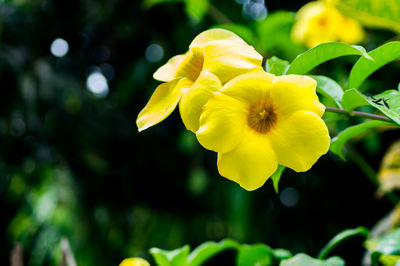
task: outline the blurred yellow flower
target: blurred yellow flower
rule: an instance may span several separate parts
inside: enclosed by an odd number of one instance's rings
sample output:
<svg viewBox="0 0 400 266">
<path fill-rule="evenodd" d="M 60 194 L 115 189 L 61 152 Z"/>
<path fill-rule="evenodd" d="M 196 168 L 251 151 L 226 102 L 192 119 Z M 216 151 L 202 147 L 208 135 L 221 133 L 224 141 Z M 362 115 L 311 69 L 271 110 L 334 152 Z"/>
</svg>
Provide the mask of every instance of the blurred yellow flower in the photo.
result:
<svg viewBox="0 0 400 266">
<path fill-rule="evenodd" d="M 150 266 L 150 265 L 147 261 L 143 259 L 138 257 L 133 257 L 135 258 L 128 258 L 123 260 L 119 265 L 120 266 Z"/>
<path fill-rule="evenodd" d="M 187 129 L 194 132 L 198 129 L 199 123 L 199 118 L 202 107 L 207 101 L 211 93 L 220 89 L 222 85 L 236 76 L 247 72 L 261 69 L 262 60 L 262 56 L 235 34 L 229 31 L 221 29 L 212 29 L 201 33 L 193 40 L 189 47 L 189 51 L 182 55 L 177 55 L 172 58 L 163 66 L 158 69 L 154 74 L 155 79 L 165 82 L 158 86 L 147 104 L 139 114 L 136 122 L 140 132 L 164 120 L 175 108 L 178 103 L 182 119 Z"/>
<path fill-rule="evenodd" d="M 292 29 L 292 36 L 293 40 L 299 43 L 303 43 L 306 47 L 311 48 L 319 44 L 326 42 L 340 41 L 352 44 L 360 43 L 364 37 L 364 33 L 362 27 L 356 20 L 346 17 L 333 5 L 333 1 L 316 1 L 314 2 L 310 2 L 300 9 L 297 14 L 297 19 Z"/>
<path fill-rule="evenodd" d="M 205 148 L 218 152 L 218 170 L 221 175 L 238 183 L 247 190 L 254 190 L 262 186 L 265 182 L 277 169 L 278 164 L 288 167 L 298 172 L 307 171 L 329 149 L 330 139 L 327 127 L 321 118 L 326 108 L 320 103 L 316 94 L 316 81 L 308 77 L 297 75 L 277 76 L 261 71 L 241 75 L 228 82 L 220 91 L 214 92 L 205 106 L 200 118 L 200 127 L 196 134 L 199 141 Z"/>
</svg>

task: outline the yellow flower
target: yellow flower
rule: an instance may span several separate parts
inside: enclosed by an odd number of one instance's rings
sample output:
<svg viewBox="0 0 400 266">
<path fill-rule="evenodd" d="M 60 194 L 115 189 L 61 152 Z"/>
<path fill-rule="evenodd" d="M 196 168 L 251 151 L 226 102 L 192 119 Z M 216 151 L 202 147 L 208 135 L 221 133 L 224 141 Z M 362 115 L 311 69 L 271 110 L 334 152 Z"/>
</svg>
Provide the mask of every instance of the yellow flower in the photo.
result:
<svg viewBox="0 0 400 266">
<path fill-rule="evenodd" d="M 305 44 L 309 49 L 321 43 L 327 42 L 340 41 L 352 44 L 360 43 L 364 37 L 364 33 L 362 27 L 356 20 L 346 17 L 339 12 L 336 7 L 333 6 L 332 2 L 326 1 L 325 2 L 319 1 L 310 2 L 300 9 L 297 14 L 297 20 L 292 29 L 292 37 L 296 42 Z"/>
<path fill-rule="evenodd" d="M 240 37 L 229 31 L 221 29 L 212 29 L 201 33 L 193 40 L 189 47 L 189 51 L 183 55 L 178 55 L 172 58 L 163 66 L 158 69 L 154 74 L 155 79 L 165 82 L 158 86 L 147 104 L 139 114 L 136 122 L 140 132 L 164 120 L 175 108 L 178 103 L 182 119 L 187 129 L 194 132 L 198 129 L 199 123 L 199 118 L 202 107 L 207 101 L 211 93 L 220 89 L 222 85 L 236 76 L 247 72 L 261 69 L 262 60 L 262 56 L 255 51 L 254 48 L 245 43 Z"/>
<path fill-rule="evenodd" d="M 137 257 L 132 257 L 134 258 L 128 258 L 123 260 L 119 265 L 120 266 L 150 266 L 150 264 L 145 260 L 141 258 Z"/>
<path fill-rule="evenodd" d="M 330 139 L 327 127 L 321 118 L 326 108 L 320 103 L 316 94 L 316 81 L 308 77 L 297 75 L 276 76 L 262 71 L 239 75 L 223 86 L 220 91 L 213 93 L 205 106 L 200 118 L 200 127 L 196 134 L 199 141 L 205 148 L 218 152 L 218 170 L 221 175 L 238 183 L 247 190 L 254 190 L 262 186 L 265 182 L 277 169 L 278 164 L 288 167 L 298 172 L 308 171 L 319 157 L 329 151 Z"/>
</svg>

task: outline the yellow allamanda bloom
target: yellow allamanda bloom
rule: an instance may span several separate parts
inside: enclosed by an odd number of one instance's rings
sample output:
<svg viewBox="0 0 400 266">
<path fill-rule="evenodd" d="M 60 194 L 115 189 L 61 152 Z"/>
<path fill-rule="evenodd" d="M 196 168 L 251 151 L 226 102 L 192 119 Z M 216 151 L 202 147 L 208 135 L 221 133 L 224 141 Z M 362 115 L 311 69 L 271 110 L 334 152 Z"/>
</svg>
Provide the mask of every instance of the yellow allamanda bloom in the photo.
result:
<svg viewBox="0 0 400 266">
<path fill-rule="evenodd" d="M 133 258 L 128 258 L 123 260 L 119 265 L 120 266 L 150 266 L 150 264 L 145 260 L 139 257 L 131 257 Z"/>
<path fill-rule="evenodd" d="M 162 121 L 174 110 L 178 103 L 181 116 L 186 128 L 194 132 L 199 128 L 199 119 L 202 107 L 207 101 L 212 92 L 219 90 L 224 83 L 241 74 L 251 71 L 262 69 L 262 56 L 235 34 L 229 31 L 221 29 L 211 29 L 203 32 L 196 37 L 189 46 L 189 51 L 182 55 L 178 55 L 172 58 L 163 66 L 158 69 L 154 74 L 154 79 L 165 82 L 158 86 L 145 107 L 139 114 L 136 122 L 140 132 Z"/>
<path fill-rule="evenodd" d="M 340 41 L 352 44 L 360 43 L 364 37 L 364 32 L 360 24 L 355 20 L 344 16 L 332 3 L 332 1 L 314 1 L 307 4 L 300 9 L 297 14 L 297 19 L 292 29 L 292 36 L 293 40 L 299 43 L 303 43 L 306 47 L 311 48 L 319 44 L 326 42 Z"/>
<path fill-rule="evenodd" d="M 218 152 L 218 170 L 221 175 L 238 183 L 247 190 L 254 190 L 262 186 L 265 182 L 277 169 L 278 164 L 288 167 L 298 172 L 308 171 L 319 157 L 328 151 L 330 143 L 329 131 L 321 118 L 326 108 L 320 103 L 316 94 L 316 81 L 308 77 L 297 75 L 277 76 L 261 71 L 240 75 L 228 82 L 218 92 L 214 92 L 203 109 L 200 119 L 200 127 L 196 134 L 199 141 L 205 148 Z"/>
</svg>

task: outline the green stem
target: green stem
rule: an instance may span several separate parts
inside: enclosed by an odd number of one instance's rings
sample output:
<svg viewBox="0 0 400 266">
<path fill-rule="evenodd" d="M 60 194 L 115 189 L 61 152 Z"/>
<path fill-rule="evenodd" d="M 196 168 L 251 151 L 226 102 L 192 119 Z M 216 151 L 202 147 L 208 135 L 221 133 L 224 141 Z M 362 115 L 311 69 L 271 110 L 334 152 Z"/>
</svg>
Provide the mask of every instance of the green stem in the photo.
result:
<svg viewBox="0 0 400 266">
<path fill-rule="evenodd" d="M 355 150 L 355 149 L 350 146 L 347 146 L 347 152 L 349 159 L 353 161 L 363 172 L 373 184 L 377 187 L 379 187 L 379 182 L 377 178 L 377 174 L 375 171 L 362 156 L 362 155 Z M 383 194 L 395 205 L 400 202 L 400 198 L 393 192 Z"/>
<path fill-rule="evenodd" d="M 388 117 L 380 115 L 368 113 L 356 111 L 349 112 L 349 111 L 342 109 L 334 108 L 330 107 L 326 107 L 326 111 L 341 113 L 349 115 L 352 115 L 367 118 L 378 120 L 387 121 L 391 122 L 391 118 L 390 120 Z"/>
<path fill-rule="evenodd" d="M 345 240 L 355 236 L 363 236 L 367 239 L 369 232 L 369 230 L 364 227 L 357 227 L 359 228 L 345 230 L 340 233 L 333 238 L 323 247 L 318 256 L 318 259 L 325 259 L 330 252 L 339 244 Z"/>
</svg>

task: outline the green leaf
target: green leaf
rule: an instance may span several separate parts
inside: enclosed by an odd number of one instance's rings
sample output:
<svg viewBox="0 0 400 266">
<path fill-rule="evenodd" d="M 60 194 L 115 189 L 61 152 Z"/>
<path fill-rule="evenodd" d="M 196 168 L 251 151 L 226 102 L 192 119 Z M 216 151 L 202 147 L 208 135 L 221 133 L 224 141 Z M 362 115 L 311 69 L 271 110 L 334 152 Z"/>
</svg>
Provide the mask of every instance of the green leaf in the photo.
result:
<svg viewBox="0 0 400 266">
<path fill-rule="evenodd" d="M 151 247 L 150 252 L 158 266 L 177 266 L 186 265 L 186 263 L 189 253 L 190 249 L 189 245 L 186 245 L 182 247 L 181 248 L 170 251 L 163 250 L 158 248 L 152 248 Z"/>
<path fill-rule="evenodd" d="M 376 252 L 380 252 L 378 253 L 389 255 L 400 255 L 400 228 L 399 228 L 381 238 L 376 247 L 375 253 Z"/>
<path fill-rule="evenodd" d="M 352 89 L 345 91 L 342 100 L 343 105 L 346 110 L 351 111 L 360 106 L 369 105 L 374 107 L 380 111 L 398 125 L 400 126 L 400 95 L 399 91 L 395 90 L 387 90 L 379 94 L 375 95 L 368 96 L 363 94 L 356 89 Z"/>
<path fill-rule="evenodd" d="M 363 24 L 367 26 L 378 28 L 383 28 L 392 30 L 400 34 L 400 4 L 398 0 L 340 0 L 337 5 L 340 10 L 345 14 L 358 20 Z"/>
<path fill-rule="evenodd" d="M 272 55 L 279 54 L 284 58 L 291 59 L 297 56 L 298 54 L 303 52 L 304 50 L 303 46 L 293 42 L 290 36 L 291 29 L 295 21 L 295 13 L 287 11 L 276 11 L 268 14 L 268 16 L 263 20 L 255 22 L 255 27 L 257 34 L 257 39 L 252 43 L 259 52 L 265 55 L 266 54 Z"/>
<path fill-rule="evenodd" d="M 333 80 L 325 76 L 310 75 L 310 77 L 316 80 L 317 82 L 317 92 L 331 99 L 336 103 L 337 107 L 342 108 L 342 103 L 341 103 L 343 95 L 343 90 L 341 86 Z"/>
<path fill-rule="evenodd" d="M 209 0 L 184 0 L 186 5 L 185 6 L 185 11 L 188 16 L 196 23 L 198 23 L 203 20 L 203 19 L 207 13 L 209 4 Z"/>
<path fill-rule="evenodd" d="M 273 181 L 273 185 L 276 193 L 279 193 L 279 183 L 281 176 L 283 172 L 286 168 L 285 166 L 279 165 L 278 164 L 278 168 L 271 177 L 272 181 Z"/>
<path fill-rule="evenodd" d="M 271 265 L 273 260 L 273 254 L 272 249 L 268 246 L 264 244 L 256 244 L 252 245 L 241 245 L 239 251 L 237 258 L 236 264 L 239 266 L 246 266 L 261 265 L 259 266 L 267 265 Z"/>
<path fill-rule="evenodd" d="M 286 74 L 305 74 L 315 67 L 329 60 L 343 56 L 350 55 L 361 55 L 367 58 L 370 58 L 364 48 L 360 46 L 350 45 L 345 43 L 337 42 L 329 42 L 327 43 L 323 43 L 316 46 L 297 56 L 290 65 L 287 70 Z"/>
<path fill-rule="evenodd" d="M 348 88 L 359 88 L 364 81 L 373 73 L 380 68 L 389 63 L 395 60 L 400 57 L 400 42 L 389 42 L 373 50 L 368 53 L 373 60 L 369 60 L 365 58 L 360 58 L 355 64 L 351 70 L 349 78 Z"/>
<path fill-rule="evenodd" d="M 323 259 L 329 254 L 329 252 L 342 242 L 347 239 L 356 236 L 363 236 L 367 239 L 369 232 L 369 230 L 364 227 L 357 227 L 359 228 L 352 229 L 348 229 L 343 231 L 338 234 L 333 238 L 324 246 L 319 255 L 318 258 Z"/>
<path fill-rule="evenodd" d="M 266 71 L 272 74 L 278 75 L 282 75 L 289 64 L 289 62 L 285 60 L 283 60 L 275 56 L 274 56 L 266 60 Z"/>
<path fill-rule="evenodd" d="M 194 250 L 193 250 L 189 256 L 187 261 L 187 265 L 192 266 L 202 265 L 203 263 L 212 257 L 221 252 L 227 249 L 235 249 L 240 245 L 235 241 L 230 239 L 226 239 L 224 240 L 223 240 L 218 243 L 212 241 L 206 242 L 201 245 Z"/>
<path fill-rule="evenodd" d="M 300 253 L 289 259 L 285 260 L 283 260 L 280 264 L 280 266 L 344 266 L 345 264 L 344 260 L 339 257 L 332 257 L 326 260 L 321 260 L 313 258 L 303 253 Z"/>
<path fill-rule="evenodd" d="M 364 133 L 368 130 L 372 128 L 380 127 L 385 126 L 392 126 L 393 124 L 389 122 L 382 121 L 376 120 L 373 120 L 365 122 L 364 123 L 353 126 L 347 128 L 341 132 L 334 138 L 332 140 L 330 147 L 330 151 L 335 154 L 344 159 L 344 157 L 342 151 L 344 145 L 347 141 Z"/>
</svg>

